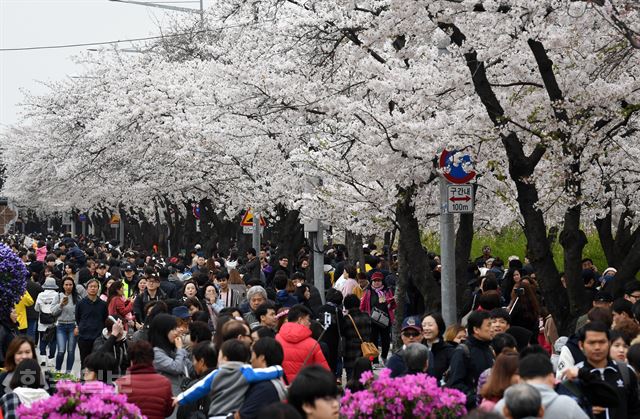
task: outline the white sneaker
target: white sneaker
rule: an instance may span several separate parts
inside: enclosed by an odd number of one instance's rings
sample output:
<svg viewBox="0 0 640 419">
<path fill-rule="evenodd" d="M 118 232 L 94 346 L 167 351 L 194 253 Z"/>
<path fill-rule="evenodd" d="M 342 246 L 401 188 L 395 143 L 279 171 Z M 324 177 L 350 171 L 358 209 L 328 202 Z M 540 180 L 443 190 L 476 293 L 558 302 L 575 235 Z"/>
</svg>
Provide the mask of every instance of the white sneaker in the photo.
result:
<svg viewBox="0 0 640 419">
<path fill-rule="evenodd" d="M 47 367 L 52 369 L 55 368 L 55 358 L 48 358 L 47 361 Z"/>
</svg>

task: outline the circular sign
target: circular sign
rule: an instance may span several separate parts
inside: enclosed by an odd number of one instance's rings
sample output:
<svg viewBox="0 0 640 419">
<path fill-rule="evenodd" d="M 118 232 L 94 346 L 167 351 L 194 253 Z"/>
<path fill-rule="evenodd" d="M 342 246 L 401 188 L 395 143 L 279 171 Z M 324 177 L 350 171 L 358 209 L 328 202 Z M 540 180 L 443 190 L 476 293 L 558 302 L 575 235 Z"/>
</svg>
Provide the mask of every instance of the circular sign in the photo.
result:
<svg viewBox="0 0 640 419">
<path fill-rule="evenodd" d="M 444 149 L 440 157 L 439 164 L 440 169 L 442 169 L 443 175 L 450 183 L 461 184 L 467 183 L 473 179 L 476 175 L 476 173 L 473 169 L 473 163 L 469 155 L 456 150 L 450 151 Z"/>
</svg>

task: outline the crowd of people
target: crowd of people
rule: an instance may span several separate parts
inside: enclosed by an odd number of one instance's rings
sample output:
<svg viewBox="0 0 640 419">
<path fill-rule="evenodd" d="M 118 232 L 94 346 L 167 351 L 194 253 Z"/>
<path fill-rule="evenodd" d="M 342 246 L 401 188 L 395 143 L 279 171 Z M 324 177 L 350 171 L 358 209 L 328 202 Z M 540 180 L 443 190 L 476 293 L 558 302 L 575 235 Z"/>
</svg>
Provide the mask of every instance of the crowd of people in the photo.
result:
<svg viewBox="0 0 640 419">
<path fill-rule="evenodd" d="M 392 377 L 426 373 L 443 385 L 465 393 L 470 417 L 640 418 L 637 374 L 640 370 L 640 282 L 627 283 L 624 296 L 615 300 L 609 291 L 617 272 L 610 267 L 600 276 L 590 260 L 585 259 L 583 277 L 594 307 L 579 321 L 572 336 L 559 336 L 551 315 L 546 311 L 532 265 L 510 256 L 506 267 L 487 247 L 469 270 L 469 307 L 460 324 L 446 325 L 440 313 L 432 312 L 402 318 L 398 345 L 392 345 L 396 307 L 403 303 L 411 314 L 411 296 L 396 294 L 396 266 L 386 253 L 367 247 L 364 267 L 349 265 L 343 247 L 326 252 L 324 295 L 314 286 L 305 249 L 293 260 L 267 245 L 257 250 L 203 253 L 199 244 L 188 254 L 166 257 L 142 250 L 120 249 L 118 243 L 65 236 L 6 236 L 5 241 L 23 260 L 30 274 L 25 294 L 0 324 L 0 406 L 4 418 L 16 418 L 16 408 L 50 396 L 53 370 L 73 377 L 77 363 L 82 373 L 74 379 L 102 381 L 116 387 L 149 418 L 252 418 L 273 415 L 284 418 L 338 418 L 340 392 L 362 390 L 360 378 L 364 372 L 390 368 Z M 437 255 L 428 255 L 435 276 L 440 269 Z"/>
</svg>

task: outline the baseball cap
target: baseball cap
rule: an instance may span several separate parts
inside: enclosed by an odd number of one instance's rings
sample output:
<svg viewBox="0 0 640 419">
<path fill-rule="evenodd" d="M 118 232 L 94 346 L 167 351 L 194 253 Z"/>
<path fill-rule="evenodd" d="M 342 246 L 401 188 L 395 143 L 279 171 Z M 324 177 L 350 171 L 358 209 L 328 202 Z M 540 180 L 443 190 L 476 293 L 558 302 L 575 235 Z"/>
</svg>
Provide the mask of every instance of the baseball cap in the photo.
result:
<svg viewBox="0 0 640 419">
<path fill-rule="evenodd" d="M 404 331 L 408 329 L 413 329 L 422 332 L 422 328 L 421 324 L 417 318 L 413 316 L 409 316 L 403 320 L 401 331 Z"/>
<path fill-rule="evenodd" d="M 126 266 L 125 264 L 124 271 L 135 271 L 135 269 L 133 265 L 131 264 L 127 264 Z"/>
<path fill-rule="evenodd" d="M 601 291 L 597 292 L 594 298 L 594 301 L 599 302 L 605 302 L 609 303 L 613 302 L 613 298 L 611 294 L 608 292 L 604 291 Z"/>
</svg>

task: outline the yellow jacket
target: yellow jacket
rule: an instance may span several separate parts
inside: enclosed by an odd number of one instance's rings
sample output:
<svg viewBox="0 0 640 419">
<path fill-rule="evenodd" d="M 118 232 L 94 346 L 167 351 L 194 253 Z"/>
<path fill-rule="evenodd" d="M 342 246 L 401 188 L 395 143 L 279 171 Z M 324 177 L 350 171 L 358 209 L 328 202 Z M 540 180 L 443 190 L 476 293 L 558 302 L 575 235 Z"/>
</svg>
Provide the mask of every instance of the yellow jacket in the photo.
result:
<svg viewBox="0 0 640 419">
<path fill-rule="evenodd" d="M 27 329 L 27 323 L 26 307 L 32 306 L 34 304 L 34 300 L 27 290 L 22 297 L 20 301 L 15 305 L 15 309 L 17 314 L 17 320 L 19 325 L 18 328 L 20 330 Z"/>
</svg>

